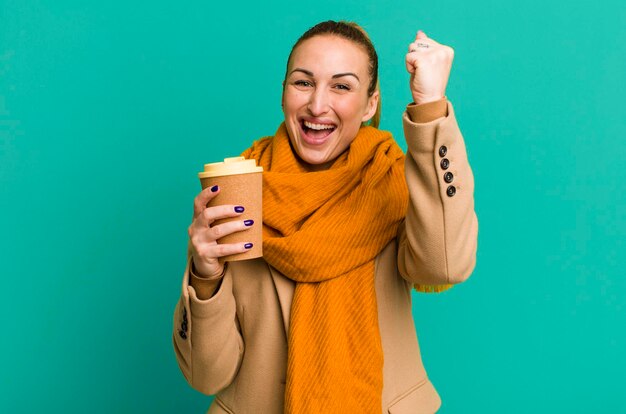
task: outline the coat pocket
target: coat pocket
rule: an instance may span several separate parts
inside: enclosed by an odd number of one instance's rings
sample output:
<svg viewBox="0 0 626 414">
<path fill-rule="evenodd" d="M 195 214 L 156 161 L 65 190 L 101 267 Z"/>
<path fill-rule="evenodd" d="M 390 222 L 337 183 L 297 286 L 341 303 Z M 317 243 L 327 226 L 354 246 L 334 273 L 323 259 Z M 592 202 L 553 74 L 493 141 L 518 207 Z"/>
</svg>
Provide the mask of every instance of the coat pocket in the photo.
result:
<svg viewBox="0 0 626 414">
<path fill-rule="evenodd" d="M 441 400 L 439 395 L 430 381 L 426 378 L 411 388 L 406 392 L 394 400 L 390 405 L 388 409 L 388 414 L 432 414 L 437 412 L 441 405 Z"/>
</svg>

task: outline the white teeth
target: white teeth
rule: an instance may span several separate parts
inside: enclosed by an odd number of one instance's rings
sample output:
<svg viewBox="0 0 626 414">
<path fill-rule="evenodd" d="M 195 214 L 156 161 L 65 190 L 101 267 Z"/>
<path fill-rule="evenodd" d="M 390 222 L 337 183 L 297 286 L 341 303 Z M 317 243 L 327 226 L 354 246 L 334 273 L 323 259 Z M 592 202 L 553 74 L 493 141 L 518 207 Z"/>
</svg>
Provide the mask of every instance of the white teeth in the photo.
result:
<svg viewBox="0 0 626 414">
<path fill-rule="evenodd" d="M 307 121 L 304 121 L 304 125 L 308 128 L 316 130 L 333 129 L 336 127 L 334 125 L 326 124 L 319 124 L 311 123 Z"/>
</svg>

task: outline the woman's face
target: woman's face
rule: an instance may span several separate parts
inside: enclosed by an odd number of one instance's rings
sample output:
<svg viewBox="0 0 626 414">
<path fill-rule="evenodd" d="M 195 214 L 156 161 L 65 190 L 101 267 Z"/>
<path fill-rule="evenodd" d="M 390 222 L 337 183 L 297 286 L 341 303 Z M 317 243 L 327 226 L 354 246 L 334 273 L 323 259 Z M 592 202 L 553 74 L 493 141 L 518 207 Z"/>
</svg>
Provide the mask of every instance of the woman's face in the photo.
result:
<svg viewBox="0 0 626 414">
<path fill-rule="evenodd" d="M 367 93 L 370 81 L 368 70 L 369 62 L 367 54 L 361 46 L 349 40 L 333 35 L 318 35 L 304 41 L 293 51 L 289 65 L 283 93 L 283 108 L 285 123 L 292 145 L 302 160 L 311 165 L 312 170 L 328 169 L 332 163 L 343 151 L 347 149 L 357 134 L 362 122 L 369 120 L 375 113 L 378 100 L 378 90 L 370 98 Z"/>
</svg>

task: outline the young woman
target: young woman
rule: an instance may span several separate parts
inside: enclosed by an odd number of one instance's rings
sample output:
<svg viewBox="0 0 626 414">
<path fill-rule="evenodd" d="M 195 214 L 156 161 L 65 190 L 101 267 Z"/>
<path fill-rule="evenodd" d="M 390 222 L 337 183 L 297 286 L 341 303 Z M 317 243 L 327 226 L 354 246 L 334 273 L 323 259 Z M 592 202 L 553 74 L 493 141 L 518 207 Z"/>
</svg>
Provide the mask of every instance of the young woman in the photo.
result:
<svg viewBox="0 0 626 414">
<path fill-rule="evenodd" d="M 389 133 L 378 129 L 380 102 L 377 53 L 365 32 L 354 23 L 327 21 L 310 28 L 295 44 L 288 60 L 282 100 L 284 119 L 274 136 L 258 140 L 242 154 L 264 166 L 263 224 L 239 220 L 213 226 L 214 220 L 243 214 L 236 204 L 205 207 L 212 198 L 219 200 L 220 185 L 205 189 L 195 198 L 193 221 L 189 228 L 189 255 L 182 285 L 182 294 L 174 313 L 174 346 L 180 369 L 192 387 L 206 394 L 217 394 L 208 413 L 434 413 L 442 403 L 422 364 L 411 308 L 411 290 L 441 291 L 467 279 L 475 267 L 478 226 L 473 204 L 473 177 L 451 103 L 444 97 L 454 51 L 419 32 L 405 56 L 413 101 L 402 116 L 408 149 L 406 156 Z M 221 264 L 218 257 L 245 251 L 249 244 L 217 244 L 220 236 L 262 225 L 264 258 Z"/>
</svg>

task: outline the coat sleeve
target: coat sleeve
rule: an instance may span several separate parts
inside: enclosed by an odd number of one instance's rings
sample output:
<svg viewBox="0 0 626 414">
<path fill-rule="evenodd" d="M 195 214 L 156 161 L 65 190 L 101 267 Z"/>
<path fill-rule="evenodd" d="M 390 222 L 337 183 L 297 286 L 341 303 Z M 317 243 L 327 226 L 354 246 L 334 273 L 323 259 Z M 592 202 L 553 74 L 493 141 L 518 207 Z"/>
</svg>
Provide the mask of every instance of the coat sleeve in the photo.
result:
<svg viewBox="0 0 626 414">
<path fill-rule="evenodd" d="M 457 284 L 467 279 L 475 268 L 477 245 L 478 223 L 474 208 L 474 178 L 469 164 L 464 141 L 456 120 L 452 104 L 446 100 L 447 115 L 427 122 L 417 123 L 412 121 L 420 117 L 410 115 L 416 107 L 409 105 L 403 116 L 403 127 L 408 149 L 405 161 L 405 173 L 410 199 L 406 217 L 398 230 L 398 266 L 401 276 L 409 282 L 425 285 Z"/>
<path fill-rule="evenodd" d="M 219 288 L 212 297 L 206 300 L 198 299 L 195 290 L 188 282 L 192 258 L 188 256 L 187 264 L 183 278 L 181 296 L 175 307 L 173 321 L 173 344 L 176 357 L 180 369 L 188 383 L 196 390 L 208 395 L 215 394 L 229 385 L 237 374 L 243 357 L 244 345 L 236 312 L 236 304 L 233 292 L 232 274 L 227 270 Z"/>
</svg>

